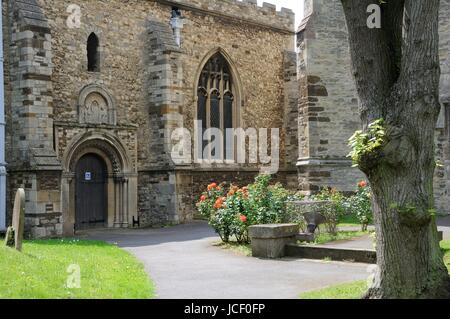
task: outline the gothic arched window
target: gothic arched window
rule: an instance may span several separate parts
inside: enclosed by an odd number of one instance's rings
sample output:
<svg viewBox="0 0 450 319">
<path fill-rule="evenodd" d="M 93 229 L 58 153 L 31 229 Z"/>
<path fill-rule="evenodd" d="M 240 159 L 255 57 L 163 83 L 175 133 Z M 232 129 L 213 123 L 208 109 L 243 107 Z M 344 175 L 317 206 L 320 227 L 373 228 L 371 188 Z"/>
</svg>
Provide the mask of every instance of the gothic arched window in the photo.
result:
<svg viewBox="0 0 450 319">
<path fill-rule="evenodd" d="M 233 141 L 227 134 L 227 129 L 235 128 L 236 124 L 235 115 L 236 114 L 235 107 L 234 85 L 229 64 L 221 54 L 217 53 L 207 62 L 201 73 L 198 85 L 198 93 L 197 118 L 199 126 L 199 133 L 203 142 L 199 146 L 200 150 L 198 156 L 202 160 L 205 156 L 205 148 L 209 143 L 214 141 L 215 137 L 210 140 L 204 138 L 205 131 L 212 128 L 219 129 L 222 133 L 222 141 L 220 141 L 221 148 L 218 150 L 206 150 L 206 154 L 210 154 L 213 159 L 234 159 L 233 146 Z"/>
<path fill-rule="evenodd" d="M 99 72 L 100 70 L 100 63 L 99 44 L 99 40 L 95 33 L 91 33 L 89 37 L 88 36 L 87 47 L 88 69 L 88 71 L 93 72 Z"/>
</svg>

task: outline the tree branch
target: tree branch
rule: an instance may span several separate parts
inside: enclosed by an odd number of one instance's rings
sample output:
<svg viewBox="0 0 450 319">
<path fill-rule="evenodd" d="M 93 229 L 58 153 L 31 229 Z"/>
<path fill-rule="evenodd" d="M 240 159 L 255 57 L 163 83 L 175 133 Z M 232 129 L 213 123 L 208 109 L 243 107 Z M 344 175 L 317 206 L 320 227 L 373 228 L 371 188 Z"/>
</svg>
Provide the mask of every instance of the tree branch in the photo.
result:
<svg viewBox="0 0 450 319">
<path fill-rule="evenodd" d="M 409 101 L 413 102 L 417 97 L 424 96 L 428 97 L 425 105 L 435 105 L 437 109 L 427 111 L 435 111 L 437 116 L 439 109 L 439 105 L 438 101 L 439 93 L 440 71 L 438 31 L 439 25 L 439 14 L 440 0 L 406 0 L 405 5 L 405 17 L 403 60 L 401 68 L 401 87 L 408 96 Z M 418 108 L 416 112 L 422 112 Z"/>
<path fill-rule="evenodd" d="M 402 27 L 404 0 L 391 0 L 387 3 L 382 5 L 382 25 L 381 29 L 374 28 L 370 29 L 367 25 L 368 14 L 367 9 L 369 5 L 374 4 L 374 0 L 341 0 L 346 18 L 349 35 L 350 50 L 352 58 L 353 68 L 357 88 L 361 101 L 361 115 L 363 122 L 366 126 L 375 119 L 385 117 L 386 108 L 385 104 L 386 98 L 390 93 L 400 74 L 402 43 Z"/>
</svg>

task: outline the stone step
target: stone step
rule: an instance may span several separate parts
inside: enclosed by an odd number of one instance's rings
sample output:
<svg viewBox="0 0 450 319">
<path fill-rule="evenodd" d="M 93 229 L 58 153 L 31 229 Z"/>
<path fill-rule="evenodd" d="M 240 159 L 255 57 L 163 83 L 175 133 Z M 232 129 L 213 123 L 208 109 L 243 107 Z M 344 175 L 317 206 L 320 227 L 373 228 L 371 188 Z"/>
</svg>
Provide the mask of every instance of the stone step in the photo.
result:
<svg viewBox="0 0 450 319">
<path fill-rule="evenodd" d="M 309 245 L 287 244 L 285 248 L 285 252 L 287 257 L 292 257 L 308 259 L 322 260 L 328 258 L 334 261 L 349 261 L 363 263 L 376 264 L 376 251 L 374 250 L 355 249 L 345 248 L 335 248 L 327 246 L 315 245 Z"/>
</svg>

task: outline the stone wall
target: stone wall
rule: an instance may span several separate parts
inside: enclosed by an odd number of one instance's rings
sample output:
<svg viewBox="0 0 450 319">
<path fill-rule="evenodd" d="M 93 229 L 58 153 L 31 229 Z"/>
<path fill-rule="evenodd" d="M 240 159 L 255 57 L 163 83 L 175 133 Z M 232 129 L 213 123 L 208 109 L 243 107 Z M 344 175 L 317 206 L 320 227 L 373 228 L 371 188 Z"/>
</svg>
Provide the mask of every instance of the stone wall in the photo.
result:
<svg viewBox="0 0 450 319">
<path fill-rule="evenodd" d="M 299 147 L 300 159 L 298 163 L 300 189 L 306 193 L 314 192 L 325 186 L 333 186 L 345 191 L 355 190 L 358 179 L 362 178 L 362 174 L 358 171 L 351 168 L 351 161 L 346 157 L 349 152 L 348 140 L 356 130 L 360 129 L 360 122 L 358 114 L 358 101 L 356 90 L 351 72 L 351 68 L 346 25 L 342 8 L 340 1 L 313 0 L 305 0 L 305 17 L 298 31 L 297 37 L 299 53 L 298 61 L 300 94 L 299 111 Z"/>
<path fill-rule="evenodd" d="M 298 122 L 299 116 L 299 86 L 297 70 L 297 56 L 296 52 L 286 51 L 284 58 L 284 76 L 285 84 L 283 92 L 284 92 L 285 111 L 284 116 L 284 127 L 282 139 L 285 141 L 285 150 L 286 154 L 285 157 L 286 167 L 294 167 L 299 157 L 299 126 Z"/>
<path fill-rule="evenodd" d="M 300 93 L 299 112 L 299 152 L 301 158 L 298 163 L 300 188 L 306 193 L 318 191 L 322 186 L 333 186 L 348 192 L 354 189 L 356 181 L 364 177 L 358 170 L 349 168 L 350 163 L 346 156 L 349 152 L 347 141 L 354 131 L 360 128 L 358 113 L 358 101 L 352 77 L 346 27 L 340 1 L 305 0 L 305 17 L 299 29 L 298 38 L 299 56 L 298 60 Z M 440 165 L 436 168 L 435 187 L 436 206 L 440 213 L 449 213 L 450 187 L 450 66 L 449 58 L 450 50 L 450 26 L 449 22 L 450 0 L 442 0 L 441 4 L 440 17 L 440 52 L 442 76 L 441 81 L 441 93 L 442 111 L 437 125 L 436 138 L 436 155 Z"/>
<path fill-rule="evenodd" d="M 294 28 L 295 18 L 294 12 L 291 9 L 283 8 L 279 11 L 276 10 L 276 6 L 272 4 L 264 2 L 261 8 L 257 4 L 257 0 L 175 0 L 171 1 L 165 0 L 155 0 L 160 3 L 178 7 L 187 10 L 201 12 L 209 16 L 241 22 L 243 21 L 256 27 L 262 27 L 269 26 L 277 29 L 281 31 L 291 30 Z"/>
<path fill-rule="evenodd" d="M 167 171 L 156 170 L 152 171 L 139 172 L 138 183 L 138 199 L 139 215 L 141 226 L 163 226 L 180 222 L 180 218 L 176 213 L 176 185 L 175 187 L 176 180 L 173 172 Z"/>
<path fill-rule="evenodd" d="M 71 28 L 67 23 L 69 1 L 39 0 L 52 34 L 51 42 L 53 71 L 51 76 L 55 135 L 49 134 L 48 140 L 54 141 L 58 157 L 62 161 L 74 138 L 83 132 L 100 131 L 116 136 L 125 147 L 138 171 L 138 213 L 144 226 L 188 221 L 193 217 L 191 177 L 192 167 L 178 167 L 173 164 L 168 153 L 171 149 L 170 132 L 175 128 L 186 125 L 192 132 L 196 106 L 196 87 L 200 67 L 206 56 L 216 50 L 226 53 L 236 69 L 242 88 L 241 124 L 245 128 L 279 128 L 283 137 L 292 126 L 293 116 L 290 112 L 290 124 L 284 127 L 284 119 L 295 98 L 295 74 L 291 60 L 286 66 L 285 51 L 293 51 L 294 15 L 291 10 L 276 11 L 273 5 L 257 6 L 254 0 L 239 2 L 233 0 L 157 1 L 107 1 L 81 0 L 76 3 L 81 9 L 80 28 Z M 108 110 L 113 112 L 114 121 L 110 123 L 82 123 L 83 98 L 91 88 L 100 89 L 105 98 Z M 86 42 L 92 32 L 99 38 L 100 72 L 88 72 Z M 173 5 L 181 10 L 184 21 L 181 47 L 177 46 L 169 23 Z M 285 151 L 284 138 L 281 144 L 281 166 L 293 165 L 295 156 L 295 137 Z M 290 87 L 288 95 L 283 94 L 286 87 Z M 228 176 L 232 178 L 235 174 L 230 172 Z"/>
<path fill-rule="evenodd" d="M 435 192 L 436 206 L 439 213 L 450 213 L 450 208 L 449 204 L 450 200 L 450 122 L 450 0 L 441 0 L 440 19 L 440 27 L 439 25 L 440 39 L 441 79 L 440 97 L 442 105 L 441 114 L 437 124 L 436 139 L 436 156 L 440 164 L 436 169 L 434 188 Z"/>
<path fill-rule="evenodd" d="M 61 167 L 53 148 L 53 89 L 51 78 L 53 69 L 51 48 L 52 44 L 51 31 L 46 17 L 36 0 L 8 1 L 5 19 L 8 31 L 6 35 L 5 57 L 7 64 L 6 111 L 9 137 L 7 145 L 8 179 L 8 211 L 11 212 L 16 190 L 20 187 L 24 188 L 26 193 L 25 215 L 28 234 L 40 237 L 58 236 L 62 234 L 61 216 L 60 187 L 59 181 L 61 174 Z"/>
</svg>

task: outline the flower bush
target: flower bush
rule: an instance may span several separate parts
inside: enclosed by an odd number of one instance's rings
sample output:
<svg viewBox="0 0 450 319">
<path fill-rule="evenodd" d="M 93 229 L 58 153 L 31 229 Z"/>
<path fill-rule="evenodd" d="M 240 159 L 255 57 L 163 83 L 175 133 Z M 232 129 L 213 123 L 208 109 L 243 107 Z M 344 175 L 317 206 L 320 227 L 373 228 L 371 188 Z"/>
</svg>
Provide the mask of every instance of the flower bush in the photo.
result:
<svg viewBox="0 0 450 319">
<path fill-rule="evenodd" d="M 323 211 L 321 211 L 325 218 L 325 224 L 328 234 L 336 235 L 338 231 L 338 227 L 337 226 L 341 218 L 346 212 L 346 197 L 342 193 L 337 190 L 333 188 L 325 188 L 318 194 L 313 196 L 313 200 L 324 201 L 329 201 L 333 204 L 327 205 Z"/>
<path fill-rule="evenodd" d="M 223 185 L 219 186 L 215 183 L 213 183 L 207 186 L 207 191 L 202 194 L 199 201 L 197 205 L 198 210 L 203 217 L 210 219 L 212 213 L 217 209 L 213 208 L 216 206 L 218 200 L 224 196 L 223 191 Z"/>
<path fill-rule="evenodd" d="M 290 193 L 280 185 L 282 184 L 278 184 L 271 186 L 270 183 L 272 179 L 270 175 L 260 175 L 255 179 L 255 183 L 248 186 L 248 190 L 249 194 L 247 203 L 247 211 L 250 225 L 265 224 L 274 224 L 283 222 L 286 209 L 286 201 Z"/>
<path fill-rule="evenodd" d="M 371 191 L 370 187 L 366 181 L 362 181 L 358 183 L 358 190 L 356 194 L 348 199 L 348 206 L 350 211 L 355 214 L 359 222 L 362 226 L 362 231 L 367 231 L 368 227 L 373 221 L 373 214 L 371 196 Z"/>
<path fill-rule="evenodd" d="M 248 228 L 253 225 L 292 222 L 292 217 L 290 212 L 289 203 L 302 199 L 299 195 L 291 193 L 280 184 L 271 185 L 272 177 L 268 175 L 257 176 L 254 183 L 242 188 L 232 184 L 226 187 L 226 184 L 211 183 L 200 197 L 197 206 L 199 212 L 210 224 L 224 242 L 229 242 L 233 237 L 240 243 L 249 243 Z M 312 201 L 330 201 L 332 205 L 326 205 L 322 212 L 326 220 L 325 226 L 328 233 L 336 235 L 338 231 L 338 223 L 345 214 L 354 214 L 362 226 L 362 230 L 366 231 L 368 226 L 372 221 L 371 191 L 366 181 L 361 181 L 358 185 L 358 190 L 356 194 L 348 198 L 335 189 L 325 188 L 318 194 L 311 197 Z"/>
<path fill-rule="evenodd" d="M 270 185 L 272 178 L 270 175 L 261 175 L 256 178 L 254 183 L 242 188 L 232 184 L 225 194 L 224 183 L 219 186 L 215 183 L 208 185 L 207 191 L 202 194 L 197 205 L 198 210 L 219 235 L 224 242 L 229 242 L 233 235 L 239 243 L 248 243 L 250 240 L 248 234 L 248 229 L 251 225 L 280 223 L 285 221 L 286 203 L 291 193 L 283 188 L 281 184 Z"/>
</svg>

